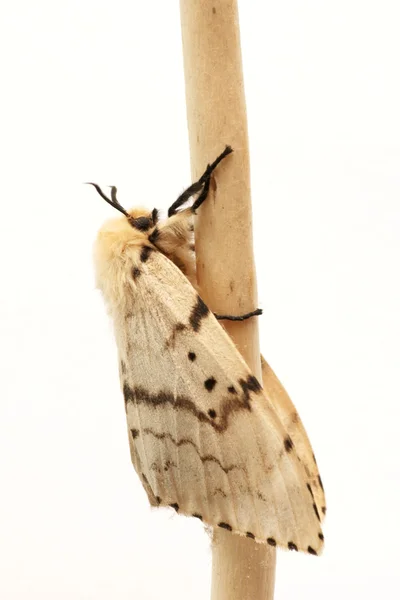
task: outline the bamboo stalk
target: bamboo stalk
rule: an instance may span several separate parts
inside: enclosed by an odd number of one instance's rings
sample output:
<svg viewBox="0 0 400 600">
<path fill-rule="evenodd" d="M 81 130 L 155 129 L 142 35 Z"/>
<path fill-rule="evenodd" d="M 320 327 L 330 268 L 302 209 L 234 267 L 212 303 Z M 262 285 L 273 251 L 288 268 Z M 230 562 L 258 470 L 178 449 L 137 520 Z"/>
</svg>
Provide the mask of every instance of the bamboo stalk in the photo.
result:
<svg viewBox="0 0 400 600">
<path fill-rule="evenodd" d="M 203 298 L 215 313 L 238 315 L 257 309 L 257 291 L 253 250 L 248 139 L 237 5 L 236 0 L 180 0 L 186 94 L 188 126 L 193 180 L 198 179 L 207 163 L 213 160 L 228 143 L 235 152 L 222 162 L 211 182 L 210 197 L 200 210 L 195 226 L 196 239 L 197 275 Z M 214 531 L 213 542 L 212 600 L 269 600 L 273 598 L 276 556 L 274 549 L 219 529 Z M 261 380 L 261 374 L 257 317 L 241 323 L 227 322 L 225 327 L 255 375 Z"/>
</svg>

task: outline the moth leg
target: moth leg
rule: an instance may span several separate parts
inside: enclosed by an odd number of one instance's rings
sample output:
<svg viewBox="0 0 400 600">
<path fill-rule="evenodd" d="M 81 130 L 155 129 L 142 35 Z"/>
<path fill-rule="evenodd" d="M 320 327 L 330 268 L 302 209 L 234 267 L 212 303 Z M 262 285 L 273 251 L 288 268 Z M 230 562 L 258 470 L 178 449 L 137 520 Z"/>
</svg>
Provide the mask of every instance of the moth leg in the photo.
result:
<svg viewBox="0 0 400 600">
<path fill-rule="evenodd" d="M 239 321 L 243 321 L 249 318 L 261 315 L 262 313 L 262 309 L 258 309 L 246 314 L 238 316 L 226 315 L 219 315 L 214 313 L 214 317 L 215 316 L 217 320 L 222 320 Z"/>
<path fill-rule="evenodd" d="M 198 181 L 194 183 L 186 189 L 170 207 L 168 210 L 168 215 L 169 217 L 175 214 L 180 207 L 195 194 L 201 191 L 203 187 L 209 186 L 209 180 L 212 173 L 219 163 L 228 155 L 233 152 L 232 148 L 230 146 L 226 146 L 225 150 L 218 156 L 212 164 L 208 164 L 205 171 Z M 194 212 L 207 197 L 208 189 L 207 192 L 199 203 L 200 196 L 192 207 Z M 203 197 L 204 188 L 201 195 Z"/>
<path fill-rule="evenodd" d="M 207 198 L 209 190 L 210 184 L 211 174 L 205 181 L 203 189 L 201 193 L 191 207 L 192 213 L 195 213 L 197 209 Z"/>
<path fill-rule="evenodd" d="M 200 191 L 203 187 L 203 183 L 200 179 L 199 181 L 193 184 L 184 191 L 170 207 L 168 210 L 168 218 L 175 214 L 180 207 L 196 193 Z"/>
</svg>

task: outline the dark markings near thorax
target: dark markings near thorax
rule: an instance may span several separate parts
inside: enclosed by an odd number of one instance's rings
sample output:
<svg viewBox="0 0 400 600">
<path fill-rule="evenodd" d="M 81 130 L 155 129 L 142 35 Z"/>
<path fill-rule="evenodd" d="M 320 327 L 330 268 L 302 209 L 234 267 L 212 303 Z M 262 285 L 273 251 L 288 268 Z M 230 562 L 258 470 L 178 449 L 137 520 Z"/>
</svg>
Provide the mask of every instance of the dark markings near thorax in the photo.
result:
<svg viewBox="0 0 400 600">
<path fill-rule="evenodd" d="M 148 259 L 153 250 L 150 246 L 143 246 L 140 253 L 140 258 L 141 262 L 146 262 Z"/>
<path fill-rule="evenodd" d="M 195 332 L 199 331 L 201 325 L 201 321 L 209 314 L 209 309 L 200 297 L 198 295 L 197 301 L 192 310 L 189 319 L 189 323 L 192 328 Z"/>
</svg>

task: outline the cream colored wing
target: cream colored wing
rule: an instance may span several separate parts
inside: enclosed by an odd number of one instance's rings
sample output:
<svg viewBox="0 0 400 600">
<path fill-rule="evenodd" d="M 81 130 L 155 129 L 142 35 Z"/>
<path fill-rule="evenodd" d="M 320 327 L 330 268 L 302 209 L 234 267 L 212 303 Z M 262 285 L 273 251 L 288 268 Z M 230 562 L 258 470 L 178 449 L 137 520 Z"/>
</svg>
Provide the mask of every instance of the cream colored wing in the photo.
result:
<svg viewBox="0 0 400 600">
<path fill-rule="evenodd" d="M 179 269 L 159 252 L 147 252 L 146 260 L 135 266 L 127 264 L 124 293 L 132 295 L 126 314 L 115 316 L 117 341 L 121 360 L 121 381 L 125 400 L 133 463 L 153 504 L 172 507 L 181 514 L 196 516 L 209 525 L 250 537 L 260 542 L 315 554 L 319 553 L 323 544 L 319 513 L 306 474 L 298 456 L 295 444 L 280 420 L 275 409 L 228 336 Z"/>
<path fill-rule="evenodd" d="M 272 369 L 265 359 L 261 356 L 262 377 L 263 391 L 274 407 L 277 414 L 285 429 L 293 441 L 298 456 L 305 470 L 308 482 L 311 487 L 317 508 L 322 521 L 326 512 L 326 503 L 324 490 L 317 464 L 307 433 L 296 409 L 285 389 Z"/>
</svg>

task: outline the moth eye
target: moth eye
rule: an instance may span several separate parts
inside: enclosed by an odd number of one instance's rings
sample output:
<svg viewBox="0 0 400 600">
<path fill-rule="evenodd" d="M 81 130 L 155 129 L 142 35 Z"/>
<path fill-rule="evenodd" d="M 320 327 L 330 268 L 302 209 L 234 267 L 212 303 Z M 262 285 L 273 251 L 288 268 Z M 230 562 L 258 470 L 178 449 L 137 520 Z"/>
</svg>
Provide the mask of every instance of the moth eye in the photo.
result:
<svg viewBox="0 0 400 600">
<path fill-rule="evenodd" d="M 151 228 L 152 223 L 150 218 L 146 217 L 138 217 L 133 220 L 133 226 L 137 229 L 141 231 L 146 231 Z"/>
</svg>

